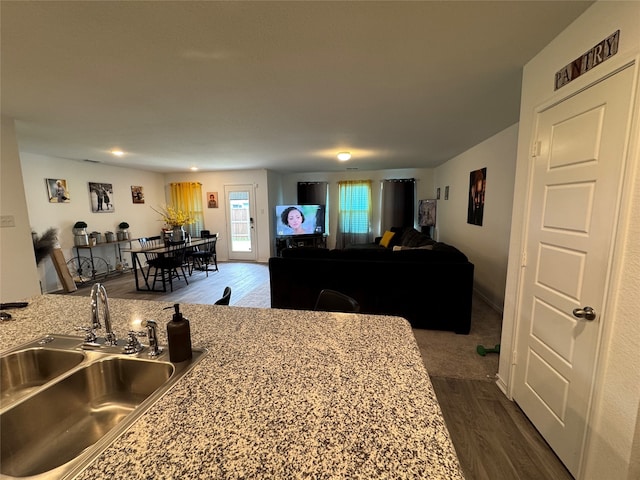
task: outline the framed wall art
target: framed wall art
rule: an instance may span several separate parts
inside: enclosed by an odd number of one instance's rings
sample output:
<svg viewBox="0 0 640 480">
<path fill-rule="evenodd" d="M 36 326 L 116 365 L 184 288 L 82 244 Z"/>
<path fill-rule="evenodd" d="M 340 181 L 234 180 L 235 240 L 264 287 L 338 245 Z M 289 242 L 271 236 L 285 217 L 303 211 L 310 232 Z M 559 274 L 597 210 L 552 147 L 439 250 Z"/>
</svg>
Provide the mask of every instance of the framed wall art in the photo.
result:
<svg viewBox="0 0 640 480">
<path fill-rule="evenodd" d="M 482 226 L 483 220 L 484 205 L 486 185 L 486 167 L 481 169 L 470 172 L 469 191 L 467 223 L 475 225 Z"/>
<path fill-rule="evenodd" d="M 112 213 L 115 211 L 112 184 L 108 183 L 88 182 L 92 213 Z"/>
<path fill-rule="evenodd" d="M 144 199 L 143 188 L 142 186 L 131 186 L 132 202 L 135 204 L 143 204 L 145 203 Z"/>
<path fill-rule="evenodd" d="M 67 181 L 64 179 L 46 179 L 46 183 L 48 196 L 50 203 L 70 203 L 70 195 L 67 188 Z"/>
<path fill-rule="evenodd" d="M 207 192 L 207 202 L 208 208 L 218 208 L 218 193 L 216 192 Z"/>
<path fill-rule="evenodd" d="M 425 200 L 419 200 L 418 213 L 418 222 L 419 226 L 426 227 L 436 226 L 436 199 L 427 199 Z"/>
</svg>

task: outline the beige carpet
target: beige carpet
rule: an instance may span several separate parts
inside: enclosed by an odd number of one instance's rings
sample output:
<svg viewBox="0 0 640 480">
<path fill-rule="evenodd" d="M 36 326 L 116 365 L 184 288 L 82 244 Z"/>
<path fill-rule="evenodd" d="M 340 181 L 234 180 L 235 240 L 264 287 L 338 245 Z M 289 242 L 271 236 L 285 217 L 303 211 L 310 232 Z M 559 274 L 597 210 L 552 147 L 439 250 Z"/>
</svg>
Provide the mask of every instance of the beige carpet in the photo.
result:
<svg viewBox="0 0 640 480">
<path fill-rule="evenodd" d="M 421 352 L 424 363 L 430 376 L 483 380 L 494 380 L 498 369 L 499 354 L 488 354 L 483 357 L 476 352 L 476 347 L 480 344 L 487 348 L 493 348 L 500 343 L 501 325 L 501 314 L 490 307 L 483 299 L 474 294 L 472 312 L 472 323 L 470 335 L 459 335 L 452 332 L 420 329 L 414 329 L 414 335 Z M 238 306 L 260 308 L 270 308 L 270 287 L 267 281 L 236 301 L 234 305 Z"/>
<path fill-rule="evenodd" d="M 459 335 L 452 332 L 418 329 L 414 329 L 414 334 L 422 355 L 424 363 L 430 376 L 483 380 L 494 380 L 498 370 L 499 354 L 493 353 L 482 356 L 477 353 L 476 348 L 479 344 L 487 348 L 494 348 L 500 341 L 502 319 L 501 314 L 492 308 L 480 297 L 474 294 L 473 301 L 471 330 L 469 335 Z"/>
</svg>

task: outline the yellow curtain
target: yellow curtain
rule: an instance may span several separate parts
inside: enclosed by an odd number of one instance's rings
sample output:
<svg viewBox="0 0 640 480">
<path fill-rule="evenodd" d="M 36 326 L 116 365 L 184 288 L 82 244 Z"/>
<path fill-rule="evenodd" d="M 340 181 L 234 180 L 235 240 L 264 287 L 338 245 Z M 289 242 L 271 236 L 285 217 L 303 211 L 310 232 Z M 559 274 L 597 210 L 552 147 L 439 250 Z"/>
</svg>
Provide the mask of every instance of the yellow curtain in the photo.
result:
<svg viewBox="0 0 640 480">
<path fill-rule="evenodd" d="M 198 182 L 179 182 L 170 184 L 170 196 L 172 206 L 181 210 L 190 212 L 195 219 L 194 223 L 189 225 L 185 225 L 185 231 L 193 237 L 200 237 L 200 232 L 204 227 L 204 221 L 202 195 L 202 184 Z"/>
</svg>

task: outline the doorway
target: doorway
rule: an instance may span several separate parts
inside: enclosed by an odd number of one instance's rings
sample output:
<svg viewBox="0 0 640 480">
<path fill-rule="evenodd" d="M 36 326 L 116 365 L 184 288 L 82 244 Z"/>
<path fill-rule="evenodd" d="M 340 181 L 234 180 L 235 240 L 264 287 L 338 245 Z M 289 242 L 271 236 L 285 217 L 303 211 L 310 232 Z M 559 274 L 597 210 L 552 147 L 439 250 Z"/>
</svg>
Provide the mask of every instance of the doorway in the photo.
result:
<svg viewBox="0 0 640 480">
<path fill-rule="evenodd" d="M 522 291 L 517 310 L 519 321 L 516 341 L 513 398 L 574 476 L 578 478 L 586 441 L 589 414 L 603 326 L 607 319 L 606 301 L 624 168 L 624 158 L 633 82 L 633 68 L 624 68 L 588 88 L 545 109 L 537 114 L 529 187 L 530 197 L 526 223 L 528 228 L 523 256 Z"/>
<path fill-rule="evenodd" d="M 225 199 L 226 217 L 228 220 L 229 241 L 227 242 L 228 248 L 228 256 L 229 260 L 243 261 L 257 261 L 257 254 L 255 228 L 255 190 L 253 185 L 225 185 Z"/>
</svg>

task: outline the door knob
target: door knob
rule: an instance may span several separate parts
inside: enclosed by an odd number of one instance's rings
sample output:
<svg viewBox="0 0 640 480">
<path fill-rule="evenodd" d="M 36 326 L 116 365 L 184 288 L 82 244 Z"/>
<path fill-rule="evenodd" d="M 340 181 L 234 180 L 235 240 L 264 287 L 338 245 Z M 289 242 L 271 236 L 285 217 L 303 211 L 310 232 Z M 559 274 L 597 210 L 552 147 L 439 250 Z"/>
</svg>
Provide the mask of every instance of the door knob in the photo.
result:
<svg viewBox="0 0 640 480">
<path fill-rule="evenodd" d="M 583 318 L 590 321 L 595 319 L 596 317 L 596 313 L 595 311 L 592 307 L 586 306 L 582 308 L 577 308 L 573 310 L 573 315 L 578 318 Z"/>
</svg>

